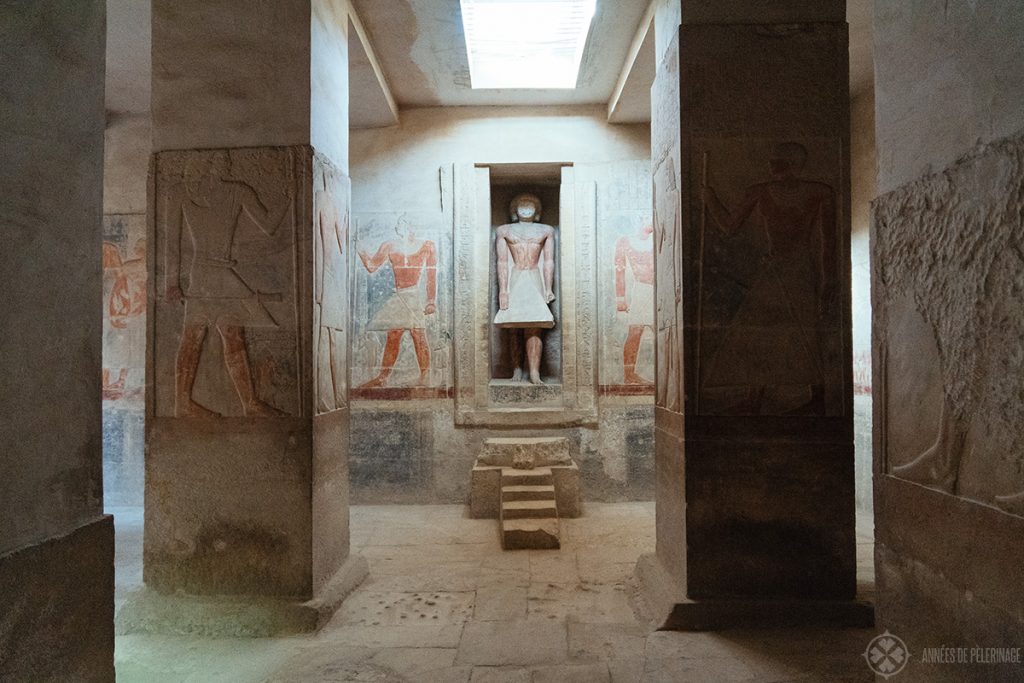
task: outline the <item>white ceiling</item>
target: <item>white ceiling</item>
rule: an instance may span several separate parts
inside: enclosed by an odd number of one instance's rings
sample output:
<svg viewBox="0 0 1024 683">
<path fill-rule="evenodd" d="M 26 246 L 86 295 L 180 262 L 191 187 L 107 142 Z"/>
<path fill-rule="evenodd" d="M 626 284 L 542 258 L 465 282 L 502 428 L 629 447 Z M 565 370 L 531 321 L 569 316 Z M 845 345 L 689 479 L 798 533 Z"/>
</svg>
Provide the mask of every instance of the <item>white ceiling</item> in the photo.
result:
<svg viewBox="0 0 1024 683">
<path fill-rule="evenodd" d="M 356 11 L 362 21 L 395 99 L 400 107 L 479 105 L 544 105 L 605 103 L 609 100 L 637 28 L 648 6 L 648 0 L 599 0 L 587 47 L 583 57 L 578 87 L 574 90 L 471 90 L 459 0 L 352 0 Z"/>
<path fill-rule="evenodd" d="M 368 38 L 368 43 L 399 107 L 472 105 L 502 105 L 607 104 L 612 97 L 649 2 L 645 0 L 600 0 L 582 66 L 579 87 L 574 90 L 540 91 L 475 91 L 471 89 L 458 0 L 352 0 Z M 108 41 L 107 50 L 107 108 L 112 114 L 143 113 L 149 110 L 150 82 L 150 0 L 107 0 Z M 847 12 L 850 34 L 850 93 L 856 96 L 870 87 L 873 80 L 872 41 L 872 0 L 848 0 Z M 353 49 L 352 91 L 360 106 L 354 125 L 389 125 L 394 119 L 367 54 L 356 41 L 349 42 Z M 646 40 L 633 58 L 633 68 L 614 104 L 616 121 L 649 120 L 649 82 L 653 75 L 653 41 Z"/>
</svg>

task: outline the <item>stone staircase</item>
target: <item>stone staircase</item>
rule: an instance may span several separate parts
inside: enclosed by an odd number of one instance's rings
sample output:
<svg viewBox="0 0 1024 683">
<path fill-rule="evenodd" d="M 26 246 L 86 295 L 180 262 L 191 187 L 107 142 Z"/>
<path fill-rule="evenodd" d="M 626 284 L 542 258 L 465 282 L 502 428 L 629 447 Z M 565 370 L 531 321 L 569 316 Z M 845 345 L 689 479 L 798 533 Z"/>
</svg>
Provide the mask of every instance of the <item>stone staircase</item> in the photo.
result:
<svg viewBox="0 0 1024 683">
<path fill-rule="evenodd" d="M 500 520 L 503 546 L 505 550 L 520 549 L 556 549 L 560 547 L 558 513 L 552 468 L 520 469 L 502 467 L 500 483 Z"/>
</svg>

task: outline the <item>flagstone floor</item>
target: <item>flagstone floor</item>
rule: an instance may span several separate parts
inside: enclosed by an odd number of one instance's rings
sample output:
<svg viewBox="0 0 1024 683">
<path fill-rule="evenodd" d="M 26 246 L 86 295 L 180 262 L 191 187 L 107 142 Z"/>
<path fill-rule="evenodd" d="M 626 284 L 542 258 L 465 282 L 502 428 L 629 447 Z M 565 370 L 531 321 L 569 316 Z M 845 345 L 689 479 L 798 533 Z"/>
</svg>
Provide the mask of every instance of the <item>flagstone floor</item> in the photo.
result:
<svg viewBox="0 0 1024 683">
<path fill-rule="evenodd" d="M 150 635 L 119 636 L 115 648 L 119 682 L 304 682 L 545 683 L 659 683 L 765 681 L 874 681 L 862 656 L 873 630 L 801 629 L 707 633 L 653 632 L 634 615 L 632 574 L 638 556 L 654 551 L 654 503 L 588 504 L 579 519 L 562 521 L 563 547 L 559 550 L 503 552 L 500 547 L 496 520 L 469 520 L 464 506 L 354 506 L 351 519 L 353 551 L 368 558 L 371 575 L 346 601 L 330 623 L 315 635 L 258 639 L 215 639 Z M 141 583 L 141 509 L 114 509 L 118 543 L 118 598 Z M 870 518 L 858 519 L 858 556 L 862 595 L 869 595 L 873 586 Z"/>
</svg>

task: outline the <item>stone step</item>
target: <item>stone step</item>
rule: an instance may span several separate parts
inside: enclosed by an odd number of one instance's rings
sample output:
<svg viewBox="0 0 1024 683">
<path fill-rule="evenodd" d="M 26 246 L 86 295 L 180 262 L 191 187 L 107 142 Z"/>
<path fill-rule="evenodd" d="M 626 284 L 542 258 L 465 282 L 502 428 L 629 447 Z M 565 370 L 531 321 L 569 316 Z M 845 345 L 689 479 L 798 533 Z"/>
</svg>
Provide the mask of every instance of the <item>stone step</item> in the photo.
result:
<svg viewBox="0 0 1024 683">
<path fill-rule="evenodd" d="M 502 468 L 501 483 L 502 487 L 509 485 L 553 485 L 553 475 L 550 468 L 539 468 L 527 470 L 522 470 L 510 468 Z"/>
<path fill-rule="evenodd" d="M 554 485 L 508 485 L 502 487 L 501 501 L 507 501 L 530 500 L 543 500 L 554 501 L 556 496 Z"/>
<path fill-rule="evenodd" d="M 507 501 L 502 503 L 502 520 L 520 519 L 527 518 L 553 518 L 557 519 L 557 510 L 554 500 L 520 500 L 516 501 Z"/>
<path fill-rule="evenodd" d="M 560 549 L 559 524 L 556 518 L 549 519 L 507 519 L 502 521 L 502 537 L 504 550 L 529 549 Z"/>
</svg>

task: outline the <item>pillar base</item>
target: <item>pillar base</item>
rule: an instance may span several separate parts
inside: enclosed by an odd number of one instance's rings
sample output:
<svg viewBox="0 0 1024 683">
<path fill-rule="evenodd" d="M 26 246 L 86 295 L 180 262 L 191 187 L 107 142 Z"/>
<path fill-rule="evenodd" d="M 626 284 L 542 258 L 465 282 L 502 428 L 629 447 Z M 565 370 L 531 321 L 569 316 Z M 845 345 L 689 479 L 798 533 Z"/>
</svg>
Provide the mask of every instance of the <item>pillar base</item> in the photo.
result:
<svg viewBox="0 0 1024 683">
<path fill-rule="evenodd" d="M 348 595 L 352 593 L 368 575 L 368 563 L 362 556 L 354 555 L 349 557 L 319 594 L 311 600 L 302 602 L 290 599 L 247 595 L 235 596 L 200 596 L 181 594 L 163 594 L 148 588 L 143 588 L 131 594 L 115 617 L 116 634 L 147 633 L 212 637 L 264 637 L 315 632 L 326 624 Z"/>
<path fill-rule="evenodd" d="M 662 565 L 655 554 L 647 554 L 638 559 L 636 575 L 639 585 L 639 600 L 643 614 L 656 630 L 713 631 L 736 629 L 770 629 L 813 625 L 834 627 L 869 628 L 874 625 L 874 606 L 867 601 L 851 600 L 764 598 L 708 599 L 693 600 L 685 597 L 673 578 Z"/>
</svg>

